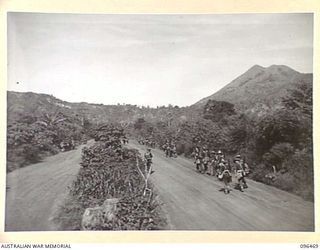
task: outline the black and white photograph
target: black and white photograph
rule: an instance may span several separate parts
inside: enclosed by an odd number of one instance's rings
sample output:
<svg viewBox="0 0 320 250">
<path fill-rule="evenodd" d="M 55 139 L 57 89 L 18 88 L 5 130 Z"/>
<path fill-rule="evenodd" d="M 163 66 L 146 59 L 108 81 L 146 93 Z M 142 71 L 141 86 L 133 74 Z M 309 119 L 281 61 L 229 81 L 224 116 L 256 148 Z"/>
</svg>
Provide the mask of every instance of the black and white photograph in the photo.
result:
<svg viewBox="0 0 320 250">
<path fill-rule="evenodd" d="M 313 129 L 313 97 L 314 13 L 239 13 L 207 14 L 106 14 L 7 12 L 7 88 L 5 232 L 48 231 L 230 231 L 315 232 Z"/>
</svg>

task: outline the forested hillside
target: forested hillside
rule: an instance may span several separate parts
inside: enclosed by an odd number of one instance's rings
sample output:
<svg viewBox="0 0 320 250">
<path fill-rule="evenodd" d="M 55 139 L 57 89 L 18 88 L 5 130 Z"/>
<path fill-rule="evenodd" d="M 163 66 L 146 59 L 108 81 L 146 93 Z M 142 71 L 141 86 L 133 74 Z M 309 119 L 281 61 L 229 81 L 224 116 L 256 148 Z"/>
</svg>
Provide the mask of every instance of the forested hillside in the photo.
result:
<svg viewBox="0 0 320 250">
<path fill-rule="evenodd" d="M 189 108 L 189 114 L 199 114 L 197 118 L 174 124 L 153 124 L 147 121 L 136 120 L 135 131 L 146 137 L 151 137 L 162 145 L 167 138 L 176 141 L 178 153 L 190 157 L 195 146 L 205 146 L 211 150 L 221 150 L 226 153 L 230 162 L 235 154 L 244 155 L 252 170 L 251 178 L 300 195 L 309 200 L 313 200 L 313 162 L 312 139 L 312 74 L 301 74 L 285 66 L 272 66 L 266 69 L 259 66 L 254 67 L 212 96 L 204 99 Z"/>
<path fill-rule="evenodd" d="M 86 120 L 94 124 L 99 124 L 111 122 L 118 122 L 126 125 L 131 123 L 138 118 L 143 117 L 151 121 L 164 121 L 170 118 L 185 120 L 185 115 L 189 110 L 185 107 L 180 108 L 177 106 L 170 105 L 153 108 L 146 106 L 141 106 L 126 104 L 109 105 L 85 103 L 86 102 L 76 103 L 72 103 L 60 100 L 51 95 L 34 93 L 30 92 L 25 93 L 8 91 L 7 93 L 8 107 L 8 122 L 15 121 L 21 118 L 21 116 L 39 115 L 58 111 L 66 115 L 72 115 L 81 120 Z"/>
<path fill-rule="evenodd" d="M 262 115 L 281 106 L 281 99 L 289 95 L 291 90 L 304 83 L 307 84 L 312 84 L 312 74 L 303 74 L 283 65 L 273 65 L 266 68 L 256 65 L 215 93 L 201 100 L 194 105 L 199 106 L 204 106 L 206 102 L 210 99 L 229 102 L 235 104 L 235 109 L 253 116 L 258 115 Z"/>
<path fill-rule="evenodd" d="M 107 123 L 119 123 L 132 138 L 152 138 L 160 147 L 168 138 L 176 141 L 178 153 L 190 157 L 195 146 L 206 146 L 210 149 L 223 150 L 230 159 L 236 154 L 241 154 L 245 156 L 252 169 L 252 178 L 300 195 L 308 199 L 313 199 L 312 107 L 312 74 L 302 74 L 285 66 L 272 66 L 265 68 L 256 65 L 214 94 L 189 107 L 180 107 L 171 105 L 154 108 L 125 104 L 111 105 L 66 102 L 44 94 L 8 92 L 8 171 L 39 161 L 46 155 L 59 152 L 61 142 L 74 140 L 78 144 L 90 135 L 90 131 L 97 125 Z"/>
<path fill-rule="evenodd" d="M 121 105 L 109 105 L 81 103 L 70 103 L 45 94 L 11 92 L 9 91 L 7 96 L 7 171 L 11 171 L 17 168 L 23 167 L 40 161 L 46 156 L 52 155 L 64 150 L 68 150 L 91 137 L 92 128 L 105 123 L 119 123 L 125 128 L 132 126 L 134 120 L 143 117 L 148 120 L 154 122 L 163 121 L 164 123 L 180 117 L 183 121 L 184 117 L 185 108 L 173 107 L 172 105 L 155 108 L 141 107 L 134 105 L 125 104 Z"/>
</svg>

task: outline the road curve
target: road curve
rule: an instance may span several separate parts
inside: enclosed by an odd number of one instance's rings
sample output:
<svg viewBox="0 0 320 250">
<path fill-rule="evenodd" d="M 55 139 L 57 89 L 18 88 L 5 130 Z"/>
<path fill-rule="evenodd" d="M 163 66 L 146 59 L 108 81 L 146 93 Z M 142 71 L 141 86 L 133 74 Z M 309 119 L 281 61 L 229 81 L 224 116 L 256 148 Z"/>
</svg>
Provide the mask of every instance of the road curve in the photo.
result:
<svg viewBox="0 0 320 250">
<path fill-rule="evenodd" d="M 82 145 L 75 150 L 60 153 L 56 155 L 46 158 L 43 162 L 35 164 L 19 169 L 7 174 L 7 182 L 5 224 L 5 231 L 46 231 L 55 230 L 51 221 L 51 217 L 57 204 L 60 203 L 67 191 L 67 186 L 71 184 L 80 167 L 81 155 L 81 150 L 86 145 Z"/>
<path fill-rule="evenodd" d="M 160 199 L 164 204 L 164 209 L 168 215 L 172 230 L 211 230 L 216 231 L 220 230 L 241 231 L 314 231 L 314 203 L 306 201 L 297 196 L 270 186 L 250 180 L 248 180 L 248 184 L 249 188 L 242 193 L 234 188 L 228 196 L 219 190 L 223 187 L 223 183 L 219 181 L 214 177 L 200 174 L 196 172 L 192 161 L 182 157 L 174 158 L 166 158 L 163 152 L 157 149 L 152 150 L 154 156 L 153 165 L 154 172 L 151 179 L 158 192 Z M 145 153 L 145 147 L 134 142 L 130 142 L 129 147 L 138 149 L 141 153 Z"/>
<path fill-rule="evenodd" d="M 153 149 L 154 161 L 153 165 L 155 172 L 152 176 L 152 180 L 160 196 L 165 211 L 169 217 L 170 229 L 177 230 L 194 230 L 269 231 L 314 231 L 314 203 L 305 201 L 297 196 L 263 184 L 248 180 L 249 187 L 244 193 L 234 190 L 227 195 L 219 191 L 223 184 L 213 177 L 199 174 L 195 170 L 191 161 L 182 157 L 171 159 L 165 157 L 161 150 Z M 51 219 L 57 205 L 62 201 L 67 190 L 67 186 L 71 183 L 80 168 L 81 153 L 82 145 L 76 150 L 65 152 L 46 158 L 43 162 L 13 171 L 7 175 L 6 211 L 5 220 L 5 231 L 47 231 L 54 230 Z M 146 151 L 144 147 L 135 143 L 130 143 L 129 147 L 138 148 L 142 154 Z"/>
</svg>

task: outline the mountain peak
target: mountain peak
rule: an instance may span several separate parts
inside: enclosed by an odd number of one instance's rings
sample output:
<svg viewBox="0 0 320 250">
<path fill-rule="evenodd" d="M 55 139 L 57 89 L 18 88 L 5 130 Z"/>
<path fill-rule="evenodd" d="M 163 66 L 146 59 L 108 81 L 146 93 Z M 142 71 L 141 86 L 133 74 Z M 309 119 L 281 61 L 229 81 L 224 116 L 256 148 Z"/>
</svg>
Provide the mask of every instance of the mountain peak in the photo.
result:
<svg viewBox="0 0 320 250">
<path fill-rule="evenodd" d="M 272 65 L 270 66 L 267 69 L 265 69 L 271 73 L 280 73 L 284 72 L 289 73 L 300 73 L 291 68 L 285 65 Z"/>
<path fill-rule="evenodd" d="M 243 74 L 241 75 L 244 76 L 249 76 L 247 75 L 252 76 L 263 72 L 267 69 L 261 66 L 256 64 L 256 65 L 253 66 L 249 69 Z"/>
<path fill-rule="evenodd" d="M 266 105 L 271 107 L 281 102 L 282 97 L 286 95 L 288 89 L 291 89 L 301 82 L 312 82 L 312 76 L 300 73 L 289 67 L 284 65 L 272 65 L 268 67 L 263 67 L 259 65 L 254 65 L 244 73 L 215 93 L 200 100 L 196 105 L 200 105 L 205 103 L 210 99 L 229 102 L 235 104 L 235 107 L 240 110 L 245 110 L 260 105 Z"/>
<path fill-rule="evenodd" d="M 242 75 L 239 77 L 246 78 L 254 78 L 257 76 L 265 73 L 273 75 L 282 76 L 286 76 L 284 77 L 291 76 L 295 76 L 301 73 L 285 65 L 272 65 L 268 67 L 263 67 L 259 65 L 254 65 Z"/>
<path fill-rule="evenodd" d="M 253 70 L 265 70 L 265 68 L 257 64 L 255 64 L 255 65 L 251 67 L 248 71 Z"/>
</svg>

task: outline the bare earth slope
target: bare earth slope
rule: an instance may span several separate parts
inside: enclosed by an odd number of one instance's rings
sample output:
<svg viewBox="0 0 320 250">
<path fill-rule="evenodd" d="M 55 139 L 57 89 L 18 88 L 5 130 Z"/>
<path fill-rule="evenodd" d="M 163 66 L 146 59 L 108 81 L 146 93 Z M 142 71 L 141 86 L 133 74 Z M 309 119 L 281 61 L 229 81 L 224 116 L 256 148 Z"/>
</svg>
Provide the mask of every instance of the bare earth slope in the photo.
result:
<svg viewBox="0 0 320 250">
<path fill-rule="evenodd" d="M 156 188 L 160 196 L 160 200 L 164 203 L 164 208 L 168 214 L 172 229 L 181 230 L 230 230 L 235 231 L 239 230 L 250 231 L 314 231 L 314 203 L 305 201 L 299 197 L 275 188 L 249 180 L 248 181 L 249 188 L 243 193 L 237 190 L 233 190 L 228 196 L 219 191 L 224 185 L 214 177 L 198 174 L 194 169 L 193 163 L 189 160 L 181 157 L 171 159 L 165 157 L 162 151 L 156 149 L 151 151 L 154 153 L 153 167 L 155 171 L 152 175 L 152 181 Z M 130 146 L 139 150 L 143 154 L 146 148 L 136 143 L 131 143 Z"/>
<path fill-rule="evenodd" d="M 39 231 L 54 230 L 50 218 L 54 212 L 55 206 L 60 202 L 67 190 L 67 186 L 71 183 L 75 175 L 77 174 L 80 167 L 82 145 L 75 150 L 60 153 L 47 158 L 41 163 L 35 164 L 13 171 L 7 175 L 6 211 L 5 226 L 5 231 Z"/>
</svg>

